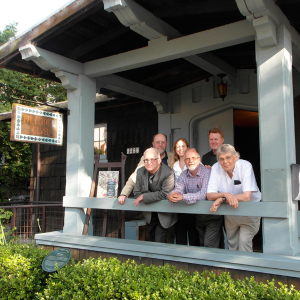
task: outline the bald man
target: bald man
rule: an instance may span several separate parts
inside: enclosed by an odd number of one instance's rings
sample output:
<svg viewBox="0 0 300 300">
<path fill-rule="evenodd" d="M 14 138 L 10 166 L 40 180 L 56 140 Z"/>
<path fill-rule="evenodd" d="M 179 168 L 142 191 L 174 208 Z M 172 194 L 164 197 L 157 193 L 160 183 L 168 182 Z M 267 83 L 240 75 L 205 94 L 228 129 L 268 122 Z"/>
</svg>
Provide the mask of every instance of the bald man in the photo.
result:
<svg viewBox="0 0 300 300">
<path fill-rule="evenodd" d="M 159 151 L 160 155 L 161 162 L 169 166 L 171 162 L 173 157 L 173 153 L 169 152 L 165 152 L 168 144 L 167 140 L 167 136 L 159 133 L 160 134 L 156 134 L 153 138 L 152 146 Z M 124 204 L 125 200 L 130 194 L 132 191 L 134 187 L 136 182 L 137 170 L 140 168 L 145 166 L 144 161 L 144 155 L 143 155 L 137 167 L 133 173 L 132 173 L 121 192 L 120 196 L 118 197 L 118 201 L 120 204 Z"/>
</svg>

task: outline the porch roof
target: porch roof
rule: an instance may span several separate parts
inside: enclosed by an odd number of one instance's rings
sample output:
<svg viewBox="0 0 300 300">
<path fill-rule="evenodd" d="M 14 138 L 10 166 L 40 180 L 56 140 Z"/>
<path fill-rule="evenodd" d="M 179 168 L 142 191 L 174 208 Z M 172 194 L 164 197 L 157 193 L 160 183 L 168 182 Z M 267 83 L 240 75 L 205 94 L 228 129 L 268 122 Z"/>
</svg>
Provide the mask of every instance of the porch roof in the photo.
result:
<svg viewBox="0 0 300 300">
<path fill-rule="evenodd" d="M 128 27 L 121 24 L 116 15 L 104 5 L 110 1 L 91 0 L 75 0 L 54 15 L 43 21 L 35 27 L 13 40 L 0 47 L 0 67 L 26 73 L 38 77 L 59 81 L 52 72 L 43 70 L 32 61 L 26 61 L 22 59 L 19 48 L 30 43 L 38 47 L 82 63 L 90 62 L 102 58 L 146 47 L 150 38 L 137 33 L 139 29 L 132 28 L 137 24 Z M 146 17 L 147 21 L 154 17 L 154 23 L 162 21 L 163 30 L 168 31 L 169 39 L 188 35 L 233 23 L 245 20 L 238 7 L 235 0 L 213 0 L 207 1 L 185 0 L 134 0 L 142 10 L 141 16 L 145 12 L 152 14 L 150 18 Z M 188 59 L 178 58 L 171 60 L 116 73 L 121 77 L 165 93 L 217 74 Z M 244 43 L 211 51 L 208 55 L 199 55 L 200 59 L 219 65 L 224 65 L 231 70 L 247 68 L 256 69 L 254 40 Z M 280 8 L 296 31 L 300 33 L 300 22 L 297 14 L 300 7 L 300 0 L 278 0 L 274 3 Z M 114 92 L 108 89 L 102 89 L 101 92 L 111 97 L 123 97 L 119 92 Z"/>
</svg>

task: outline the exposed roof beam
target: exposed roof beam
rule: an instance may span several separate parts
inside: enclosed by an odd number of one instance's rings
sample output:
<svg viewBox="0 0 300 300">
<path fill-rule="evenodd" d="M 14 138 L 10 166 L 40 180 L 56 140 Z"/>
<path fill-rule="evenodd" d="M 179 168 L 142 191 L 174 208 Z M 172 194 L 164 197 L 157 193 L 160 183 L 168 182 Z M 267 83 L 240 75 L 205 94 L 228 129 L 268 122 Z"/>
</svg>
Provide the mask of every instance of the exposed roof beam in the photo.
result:
<svg viewBox="0 0 300 300">
<path fill-rule="evenodd" d="M 269 24 L 273 22 L 276 26 L 282 24 L 288 29 L 291 34 L 293 45 L 293 51 L 295 46 L 297 47 L 296 51 L 300 51 L 300 36 L 296 29 L 291 25 L 289 20 L 281 10 L 274 2 L 273 0 L 235 0 L 240 11 L 242 15 L 246 17 L 249 22 L 255 26 L 255 23 L 259 22 L 260 19 L 265 18 L 270 18 Z M 266 37 L 266 29 L 264 29 L 262 33 Z M 276 31 L 275 36 L 276 38 Z"/>
<path fill-rule="evenodd" d="M 218 49 L 246 42 L 253 41 L 255 37 L 255 32 L 252 25 L 246 20 L 215 28 L 168 41 L 163 38 L 152 41 L 150 41 L 148 46 L 146 47 L 104 58 L 88 62 L 84 64 L 84 74 L 88 76 L 95 77 L 119 72 L 137 68 L 153 64 L 180 58 L 184 58 L 189 56 L 207 52 Z"/>
<path fill-rule="evenodd" d="M 208 52 L 197 55 L 194 55 L 189 57 L 185 57 L 186 60 L 196 65 L 205 70 L 211 74 L 216 75 L 222 73 L 226 73 L 227 75 L 231 75 L 232 77 L 236 77 L 236 69 L 228 64 L 226 63 L 221 59 L 209 52 Z"/>
<path fill-rule="evenodd" d="M 87 42 L 85 43 L 65 54 L 68 58 L 75 59 L 95 49 L 100 46 L 105 44 L 126 32 L 130 30 L 130 29 L 121 25 L 118 25 L 110 29 L 103 34 L 99 36 L 95 37 L 91 39 Z"/>
<path fill-rule="evenodd" d="M 151 102 L 155 102 L 157 101 L 167 103 L 168 99 L 168 94 L 162 92 L 146 86 L 127 79 L 121 77 L 116 75 L 110 74 L 112 75 L 108 75 L 96 78 L 97 84 L 97 92 L 99 92 L 100 88 L 104 88 L 120 93 L 147 101 Z"/>
<path fill-rule="evenodd" d="M 183 5 L 176 5 L 164 6 L 158 9 L 155 9 L 153 12 L 154 15 L 159 18 L 173 17 L 182 16 L 193 15 L 197 15 L 222 12 L 224 13 L 227 12 L 236 11 L 237 7 L 233 0 L 230 4 L 228 1 L 213 0 L 208 1 L 203 1 L 199 3 L 186 3 Z"/>
<path fill-rule="evenodd" d="M 53 72 L 60 70 L 66 71 L 77 75 L 82 73 L 83 68 L 83 64 L 62 56 L 46 50 L 29 44 L 20 48 L 20 52 L 22 56 L 22 59 L 27 60 L 31 60 L 35 62 L 38 66 L 44 70 L 49 70 Z"/>
<path fill-rule="evenodd" d="M 0 47 L 0 58 L 3 58 L 17 51 L 21 47 L 25 45 L 38 38 L 38 40 L 43 39 L 44 41 L 49 38 L 54 31 L 59 32 L 58 28 L 66 29 L 64 27 L 70 22 L 77 21 L 79 16 L 86 13 L 88 9 L 97 6 L 101 5 L 101 1 L 89 0 L 76 0 L 57 13 L 41 23 L 34 28 L 21 35 L 16 38 L 11 40 Z"/>
<path fill-rule="evenodd" d="M 244 15 L 251 24 L 255 27 L 256 31 L 256 38 L 258 42 L 261 47 L 272 46 L 277 43 L 276 38 L 276 28 L 279 24 L 283 24 L 287 28 L 291 34 L 293 45 L 293 66 L 300 72 L 300 35 L 296 30 L 291 24 L 289 20 L 279 7 L 275 4 L 273 0 L 235 0 L 242 15 Z"/>
<path fill-rule="evenodd" d="M 130 29 L 150 40 L 158 39 L 164 36 L 172 39 L 184 36 L 180 32 L 162 20 L 158 18 L 138 4 L 131 0 L 121 0 L 115 1 L 107 0 L 103 0 L 105 10 L 109 12 L 113 12 L 124 26 L 130 27 Z M 214 75 L 221 73 L 226 73 L 236 78 L 236 69 L 226 63 L 219 58 L 213 59 L 213 54 L 207 62 L 206 57 L 199 55 L 187 58 L 186 60 L 204 70 Z M 234 9 L 237 9 L 236 4 Z"/>
</svg>

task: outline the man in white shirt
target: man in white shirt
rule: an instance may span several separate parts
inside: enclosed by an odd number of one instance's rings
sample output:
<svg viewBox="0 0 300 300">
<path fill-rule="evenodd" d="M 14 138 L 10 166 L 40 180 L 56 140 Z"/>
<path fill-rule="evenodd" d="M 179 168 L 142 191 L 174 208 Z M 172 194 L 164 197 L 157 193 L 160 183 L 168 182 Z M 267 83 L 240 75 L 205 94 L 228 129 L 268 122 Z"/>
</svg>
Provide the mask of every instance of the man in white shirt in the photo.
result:
<svg viewBox="0 0 300 300">
<path fill-rule="evenodd" d="M 239 201 L 244 201 L 259 202 L 261 199 L 261 194 L 258 188 L 251 163 L 247 161 L 239 159 L 239 154 L 234 147 L 228 144 L 224 144 L 218 148 L 216 155 L 217 155 L 218 162 L 213 166 L 207 192 L 207 196 L 208 200 L 215 200 L 210 209 L 212 213 L 216 212 L 222 203 L 227 203 L 234 208 L 238 207 Z M 252 252 L 252 240 L 258 231 L 260 224 L 260 217 L 234 216 L 225 216 L 225 225 L 228 241 L 228 246 L 230 250 L 236 250 Z"/>
</svg>

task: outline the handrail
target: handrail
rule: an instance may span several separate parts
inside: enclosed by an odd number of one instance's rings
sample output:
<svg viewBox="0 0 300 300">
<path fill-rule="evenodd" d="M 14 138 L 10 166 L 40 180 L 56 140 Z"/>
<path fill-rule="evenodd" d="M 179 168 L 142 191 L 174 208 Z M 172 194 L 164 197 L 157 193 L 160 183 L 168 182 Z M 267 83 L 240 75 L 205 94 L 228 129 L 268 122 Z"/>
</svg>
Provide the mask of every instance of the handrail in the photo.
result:
<svg viewBox="0 0 300 300">
<path fill-rule="evenodd" d="M 136 199 L 131 198 L 127 198 L 124 205 L 119 205 L 117 198 L 106 198 L 84 197 L 79 197 L 65 196 L 63 199 L 63 206 L 73 208 L 86 208 L 114 210 L 137 211 L 149 211 L 153 212 L 176 213 L 207 214 L 211 214 L 210 209 L 212 201 L 199 201 L 195 204 L 189 205 L 182 201 L 172 204 L 167 200 L 163 200 L 149 204 L 140 203 L 137 208 L 132 202 Z M 287 202 L 239 202 L 239 208 L 234 209 L 227 204 L 222 204 L 215 214 L 218 215 L 252 216 L 272 218 L 288 218 Z"/>
<path fill-rule="evenodd" d="M 3 207 L 3 209 L 18 208 L 31 208 L 48 207 L 63 207 L 62 203 L 58 204 L 50 204 L 34 205 L 20 205 L 4 206 L 0 206 L 1 210 Z"/>
</svg>

